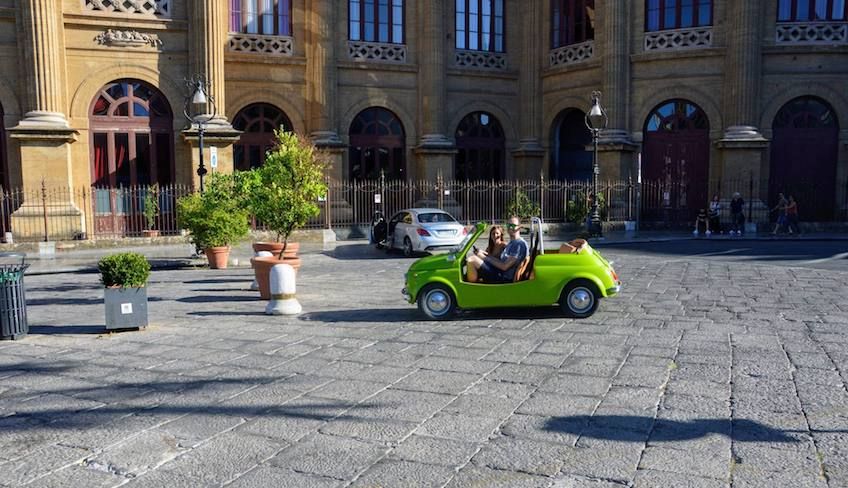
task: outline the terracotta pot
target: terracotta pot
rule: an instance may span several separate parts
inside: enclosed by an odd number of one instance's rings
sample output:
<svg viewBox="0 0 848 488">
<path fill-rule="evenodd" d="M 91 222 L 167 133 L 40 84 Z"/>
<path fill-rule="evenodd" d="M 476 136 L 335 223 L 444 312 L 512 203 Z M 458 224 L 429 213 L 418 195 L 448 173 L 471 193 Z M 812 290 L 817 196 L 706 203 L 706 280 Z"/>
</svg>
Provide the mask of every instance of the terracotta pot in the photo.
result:
<svg viewBox="0 0 848 488">
<path fill-rule="evenodd" d="M 159 237 L 160 235 L 160 231 L 158 230 L 143 230 L 143 236 L 147 238 Z"/>
<path fill-rule="evenodd" d="M 291 259 L 297 258 L 297 256 L 299 249 L 299 243 L 295 242 L 289 242 L 286 247 L 284 254 L 284 258 Z"/>
<path fill-rule="evenodd" d="M 270 299 L 271 294 L 270 289 L 270 271 L 273 266 L 279 264 L 288 264 L 292 266 L 296 273 L 301 265 L 301 260 L 296 258 L 291 259 L 287 258 L 281 260 L 275 257 L 255 257 L 251 259 L 251 263 L 254 269 L 255 277 L 258 284 L 261 299 L 266 300 Z"/>
<path fill-rule="evenodd" d="M 252 244 L 253 250 L 254 252 L 267 251 L 272 253 L 278 256 L 283 247 L 283 243 L 273 242 L 257 242 Z"/>
<path fill-rule="evenodd" d="M 230 246 L 221 246 L 219 247 L 213 247 L 205 249 L 204 251 L 207 257 L 209 263 L 210 269 L 226 269 L 227 267 L 230 250 Z"/>
</svg>

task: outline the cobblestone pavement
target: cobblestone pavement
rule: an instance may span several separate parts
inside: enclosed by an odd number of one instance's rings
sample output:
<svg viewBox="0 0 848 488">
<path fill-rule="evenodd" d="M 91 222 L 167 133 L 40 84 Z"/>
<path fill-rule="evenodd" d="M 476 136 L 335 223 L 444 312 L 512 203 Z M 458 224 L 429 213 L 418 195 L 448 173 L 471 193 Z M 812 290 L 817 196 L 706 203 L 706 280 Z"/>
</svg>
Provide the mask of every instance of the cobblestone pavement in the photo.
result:
<svg viewBox="0 0 848 488">
<path fill-rule="evenodd" d="M 399 295 L 403 274 L 411 261 L 347 245 L 329 253 L 305 255 L 297 293 L 306 313 L 297 317 L 267 317 L 254 292 L 247 291 L 250 269 L 157 271 L 149 287 L 152 325 L 144 331 L 103 335 L 102 293 L 94 273 L 26 277 L 32 335 L 21 341 L 0 343 L 0 486 L 65 487 L 421 487 L 841 487 L 848 486 L 848 330 L 847 272 L 725 260 L 718 254 L 705 259 L 620 249 L 607 249 L 626 285 L 621 296 L 604 301 L 594 317 L 578 321 L 560 318 L 555 310 L 466 313 L 451 322 L 426 322 Z"/>
</svg>

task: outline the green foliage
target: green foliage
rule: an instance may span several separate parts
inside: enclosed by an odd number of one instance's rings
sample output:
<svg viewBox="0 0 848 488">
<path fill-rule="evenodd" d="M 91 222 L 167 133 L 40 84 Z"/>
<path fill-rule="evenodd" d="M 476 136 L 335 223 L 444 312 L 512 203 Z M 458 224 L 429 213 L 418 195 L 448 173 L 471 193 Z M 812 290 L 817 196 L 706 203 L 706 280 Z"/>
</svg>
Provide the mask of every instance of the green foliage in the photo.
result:
<svg viewBox="0 0 848 488">
<path fill-rule="evenodd" d="M 591 211 L 590 202 L 587 202 L 587 193 L 581 192 L 572 192 L 566 203 L 566 221 L 583 224 Z M 598 203 L 600 216 L 602 220 L 606 218 L 607 210 L 604 193 L 600 193 Z"/>
<path fill-rule="evenodd" d="M 109 255 L 104 257 L 98 262 L 98 268 L 100 272 L 103 285 L 107 287 L 112 287 L 117 286 L 125 288 L 137 288 L 145 286 L 148 280 L 151 268 L 149 263 L 145 257 L 138 253 L 128 252 Z"/>
<path fill-rule="evenodd" d="M 507 216 L 516 216 L 523 220 L 528 220 L 532 217 L 539 217 L 541 211 L 539 206 L 528 197 L 526 193 L 519 189 L 517 189 L 512 199 L 507 207 Z"/>
<path fill-rule="evenodd" d="M 143 200 L 143 213 L 148 230 L 152 230 L 155 225 L 155 221 L 160 209 L 159 206 L 159 188 L 158 184 L 154 184 L 149 186 Z"/>
<path fill-rule="evenodd" d="M 203 249 L 211 247 L 227 246 L 245 237 L 249 231 L 248 212 L 244 207 L 235 183 L 233 175 L 214 173 L 208 179 L 204 193 L 195 193 L 181 198 L 177 204 L 177 216 L 179 225 L 190 231 L 192 240 L 198 248 Z"/>
<path fill-rule="evenodd" d="M 327 188 L 324 179 L 325 164 L 311 143 L 291 132 L 279 130 L 275 132 L 277 144 L 267 155 L 263 165 L 248 172 L 243 172 L 237 176 L 242 195 L 250 212 L 270 230 L 277 234 L 277 240 L 286 243 L 291 233 L 306 224 L 310 218 L 318 215 L 320 210 L 316 202 L 319 197 L 326 196 Z"/>
</svg>

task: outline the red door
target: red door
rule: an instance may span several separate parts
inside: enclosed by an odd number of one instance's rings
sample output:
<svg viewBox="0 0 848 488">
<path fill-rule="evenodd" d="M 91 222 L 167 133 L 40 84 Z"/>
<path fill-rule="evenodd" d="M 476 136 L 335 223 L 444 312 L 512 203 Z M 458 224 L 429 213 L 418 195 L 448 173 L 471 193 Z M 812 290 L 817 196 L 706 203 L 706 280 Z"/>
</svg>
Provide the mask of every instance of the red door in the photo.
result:
<svg viewBox="0 0 848 488">
<path fill-rule="evenodd" d="M 830 106 L 821 100 L 811 97 L 801 97 L 786 104 L 776 116 L 773 127 L 768 194 L 767 199 L 772 206 L 778 192 L 794 196 L 799 205 L 799 216 L 802 220 L 815 221 L 833 220 L 836 203 L 836 169 L 839 127 Z"/>
<path fill-rule="evenodd" d="M 699 209 L 707 206 L 709 198 L 709 128 L 705 114 L 695 105 L 681 99 L 663 103 L 652 112 L 646 123 L 642 161 L 643 201 L 642 216 L 644 220 L 660 221 L 666 224 L 686 226 L 693 221 Z"/>
</svg>

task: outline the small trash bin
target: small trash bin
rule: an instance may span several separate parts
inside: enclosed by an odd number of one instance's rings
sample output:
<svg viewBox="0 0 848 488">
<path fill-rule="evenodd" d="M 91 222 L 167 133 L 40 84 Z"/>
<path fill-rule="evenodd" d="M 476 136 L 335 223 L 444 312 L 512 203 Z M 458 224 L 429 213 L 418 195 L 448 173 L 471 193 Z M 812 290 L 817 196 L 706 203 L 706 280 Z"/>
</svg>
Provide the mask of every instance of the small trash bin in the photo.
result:
<svg viewBox="0 0 848 488">
<path fill-rule="evenodd" d="M 22 338 L 28 334 L 24 280 L 24 272 L 30 265 L 25 263 L 26 253 L 0 253 L 0 340 L 16 340 Z"/>
</svg>

